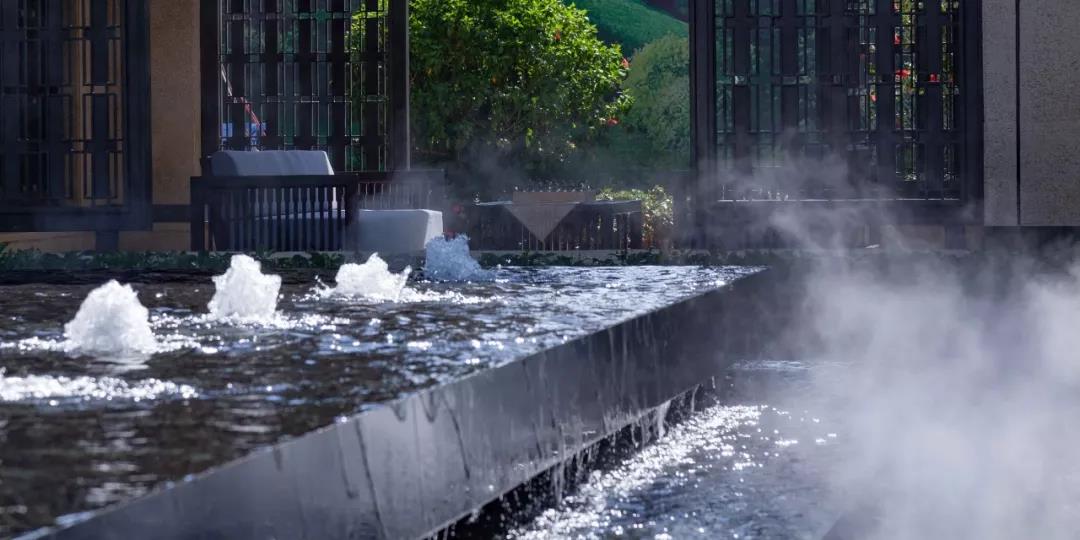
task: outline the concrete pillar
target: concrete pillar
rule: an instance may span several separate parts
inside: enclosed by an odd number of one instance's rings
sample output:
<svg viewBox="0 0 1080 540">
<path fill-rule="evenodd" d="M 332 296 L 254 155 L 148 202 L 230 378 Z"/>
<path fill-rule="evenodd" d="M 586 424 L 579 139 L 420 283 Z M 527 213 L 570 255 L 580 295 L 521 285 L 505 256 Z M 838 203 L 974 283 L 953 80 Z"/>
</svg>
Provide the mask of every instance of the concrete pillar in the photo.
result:
<svg viewBox="0 0 1080 540">
<path fill-rule="evenodd" d="M 153 184 L 153 203 L 160 208 L 171 206 L 174 211 L 189 203 L 189 180 L 200 173 L 200 118 L 201 114 L 199 0 L 151 0 L 150 5 L 150 54 Z M 189 241 L 187 220 L 173 222 L 156 219 L 152 231 L 121 232 L 120 247 L 126 250 L 187 250 Z M 159 216 L 168 216 L 168 212 L 159 212 Z"/>
<path fill-rule="evenodd" d="M 1080 3 L 1075 0 L 1022 0 L 1020 14 L 1020 115 L 1020 178 L 1021 224 L 1035 226 L 1080 226 L 1080 105 L 1076 99 L 1080 85 Z"/>
<path fill-rule="evenodd" d="M 1080 6 L 1076 0 L 983 0 L 983 15 L 985 134 L 985 180 L 986 224 L 992 226 L 1080 226 L 1080 107 L 1075 99 L 1080 84 Z"/>
<path fill-rule="evenodd" d="M 984 130 L 984 194 L 985 224 L 989 226 L 1019 226 L 1017 200 L 1017 147 L 1016 20 L 1016 0 L 983 0 L 982 43 L 983 50 Z"/>
</svg>

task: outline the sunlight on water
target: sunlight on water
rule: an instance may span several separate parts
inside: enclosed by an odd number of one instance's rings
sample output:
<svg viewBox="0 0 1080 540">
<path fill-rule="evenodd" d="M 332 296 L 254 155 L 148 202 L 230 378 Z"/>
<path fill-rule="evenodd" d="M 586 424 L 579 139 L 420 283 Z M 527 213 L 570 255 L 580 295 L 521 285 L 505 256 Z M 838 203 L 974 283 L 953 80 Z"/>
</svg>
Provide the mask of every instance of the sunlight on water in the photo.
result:
<svg viewBox="0 0 1080 540">
<path fill-rule="evenodd" d="M 811 400 L 790 398 L 804 394 L 811 367 L 799 362 L 774 361 L 739 364 L 733 369 L 732 395 L 721 404 L 705 409 L 669 429 L 664 437 L 611 468 L 593 473 L 585 484 L 529 524 L 508 532 L 507 537 L 520 539 L 685 538 L 771 539 L 776 538 L 818 539 L 835 517 L 821 470 L 839 448 L 836 430 L 811 412 Z"/>
<path fill-rule="evenodd" d="M 237 255 L 232 258 L 230 267 L 225 274 L 213 278 L 216 291 L 208 306 L 212 318 L 222 320 L 249 321 L 271 318 L 276 311 L 281 282 L 281 277 L 262 273 L 260 263 L 245 255 Z"/>
<path fill-rule="evenodd" d="M 152 379 L 148 379 L 131 382 L 116 378 L 83 376 L 79 377 L 45 376 L 8 377 L 0 369 L 0 402 L 45 402 L 49 405 L 54 406 L 72 401 L 103 401 L 126 400 L 139 401 L 152 400 L 164 397 L 175 397 L 186 399 L 198 397 L 198 393 L 192 386 Z"/>
<path fill-rule="evenodd" d="M 754 426 L 761 415 L 761 407 L 736 406 L 732 407 L 716 407 L 695 416 L 687 422 L 672 428 L 664 439 L 646 448 L 613 470 L 605 472 L 594 472 L 587 483 L 576 493 L 567 497 L 559 508 L 548 510 L 526 528 L 511 532 L 510 538 L 541 540 L 556 537 L 572 537 L 597 538 L 610 534 L 618 535 L 639 528 L 632 524 L 626 527 L 614 523 L 630 517 L 619 503 L 648 488 L 669 472 L 673 465 L 693 463 L 692 457 L 696 452 L 709 451 L 726 456 L 735 454 L 733 435 L 739 428 Z"/>
<path fill-rule="evenodd" d="M 266 306 L 257 317 L 219 317 L 206 311 L 213 296 L 217 308 L 246 301 L 241 258 L 215 289 L 206 278 L 132 284 L 147 309 L 156 348 L 129 363 L 117 364 L 126 354 L 87 357 L 71 349 L 62 332 L 93 285 L 33 285 L 0 287 L 0 369 L 7 368 L 0 381 L 0 431 L 20 445 L 0 444 L 0 468 L 18 466 L 20 472 L 0 482 L 0 536 L 53 524 L 58 516 L 120 503 L 147 491 L 351 416 L 376 404 L 501 365 L 714 287 L 718 280 L 731 280 L 751 271 L 743 268 L 504 268 L 492 272 L 500 279 L 483 282 L 412 281 L 394 302 L 347 296 L 320 297 L 310 274 L 301 282 L 288 273 L 281 283 L 249 264 L 247 276 L 266 284 Z M 4 510 L 19 507 L 11 515 L 5 522 Z M 59 499 L 56 493 L 75 493 L 71 498 Z"/>
</svg>

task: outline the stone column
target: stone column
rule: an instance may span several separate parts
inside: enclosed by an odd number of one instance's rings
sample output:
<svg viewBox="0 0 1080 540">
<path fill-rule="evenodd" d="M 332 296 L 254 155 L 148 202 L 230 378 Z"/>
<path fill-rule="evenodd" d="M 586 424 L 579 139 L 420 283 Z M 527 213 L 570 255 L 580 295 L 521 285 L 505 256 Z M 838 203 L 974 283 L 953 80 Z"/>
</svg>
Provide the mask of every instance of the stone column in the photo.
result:
<svg viewBox="0 0 1080 540">
<path fill-rule="evenodd" d="M 200 118 L 201 114 L 199 0 L 150 0 L 150 54 L 153 182 L 153 203 L 159 208 L 173 212 L 158 212 L 152 232 L 133 231 L 121 233 L 121 250 L 187 250 L 189 241 L 187 216 L 170 216 L 189 204 L 189 179 L 200 174 Z"/>
<path fill-rule="evenodd" d="M 1021 226 L 1080 226 L 1080 72 L 1080 3 L 1075 0 L 1020 0 L 1020 20 L 1019 85 L 1020 104 L 1019 118 Z"/>
<path fill-rule="evenodd" d="M 985 216 L 987 226 L 1080 227 L 1080 101 L 1076 96 L 1080 84 L 1080 3 L 1075 0 L 983 0 L 983 36 L 985 131 Z"/>
<path fill-rule="evenodd" d="M 1016 58 L 1016 0 L 983 0 L 982 43 L 983 50 L 984 132 L 984 191 L 985 225 L 990 226 L 1018 226 L 1017 187 L 1017 111 Z"/>
</svg>

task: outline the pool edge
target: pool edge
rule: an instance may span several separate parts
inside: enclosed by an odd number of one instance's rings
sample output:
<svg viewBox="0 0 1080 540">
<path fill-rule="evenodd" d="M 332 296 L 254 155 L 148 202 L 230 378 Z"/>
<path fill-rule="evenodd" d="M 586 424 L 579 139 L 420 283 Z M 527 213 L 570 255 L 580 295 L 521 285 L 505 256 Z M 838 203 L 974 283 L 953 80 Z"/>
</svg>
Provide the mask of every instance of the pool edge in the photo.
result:
<svg viewBox="0 0 1080 540">
<path fill-rule="evenodd" d="M 757 348 L 752 337 L 756 316 L 775 294 L 773 270 L 765 270 L 722 287 L 622 322 L 583 337 L 448 384 L 435 387 L 232 462 L 142 498 L 101 511 L 85 521 L 36 537 L 51 538 L 132 538 L 152 533 L 157 538 L 225 537 L 229 538 L 302 537 L 392 538 L 419 537 L 445 527 L 637 420 L 652 410 L 722 371 L 732 360 Z"/>
</svg>

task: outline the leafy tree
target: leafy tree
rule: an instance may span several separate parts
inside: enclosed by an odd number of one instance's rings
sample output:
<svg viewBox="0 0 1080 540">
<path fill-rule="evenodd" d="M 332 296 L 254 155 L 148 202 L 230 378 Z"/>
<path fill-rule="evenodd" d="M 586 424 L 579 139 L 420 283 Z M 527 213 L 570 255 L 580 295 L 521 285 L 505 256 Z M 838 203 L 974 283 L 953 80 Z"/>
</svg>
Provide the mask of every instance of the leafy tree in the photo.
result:
<svg viewBox="0 0 1080 540">
<path fill-rule="evenodd" d="M 542 176 L 556 170 L 612 125 L 616 124 L 631 102 L 619 89 L 628 66 L 618 46 L 602 43 L 584 11 L 555 0 L 412 0 L 411 11 L 413 136 L 417 161 L 450 167 L 452 177 L 470 176 L 470 195 L 491 190 L 492 182 L 508 183 L 510 170 L 525 176 Z"/>
<path fill-rule="evenodd" d="M 689 43 L 687 38 L 671 35 L 648 44 L 633 57 L 630 71 L 625 83 L 628 92 L 634 99 L 633 107 L 626 116 L 624 124 L 629 131 L 641 134 L 648 141 L 654 164 L 667 167 L 684 168 L 689 167 L 691 141 L 690 132 L 689 61 Z"/>
</svg>

